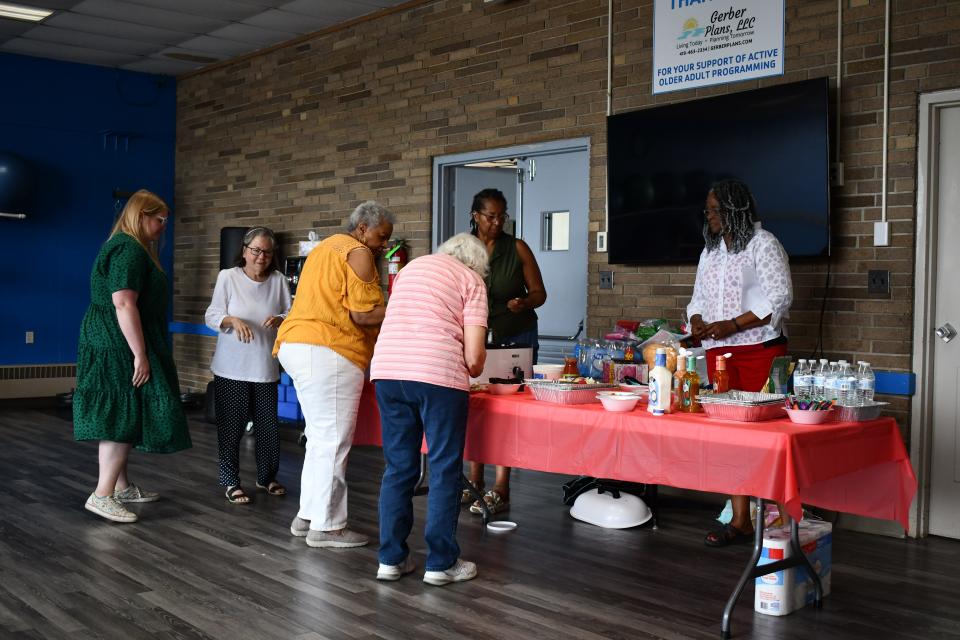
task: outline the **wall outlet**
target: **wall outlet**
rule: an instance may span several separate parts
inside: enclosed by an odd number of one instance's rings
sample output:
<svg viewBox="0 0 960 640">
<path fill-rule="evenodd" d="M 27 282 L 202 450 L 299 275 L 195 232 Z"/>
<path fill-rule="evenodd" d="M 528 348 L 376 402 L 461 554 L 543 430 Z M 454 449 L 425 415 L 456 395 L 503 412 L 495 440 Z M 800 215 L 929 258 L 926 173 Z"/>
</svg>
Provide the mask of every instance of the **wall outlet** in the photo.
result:
<svg viewBox="0 0 960 640">
<path fill-rule="evenodd" d="M 33 344 L 34 342 L 34 332 L 32 331 L 26 331 L 25 334 L 25 344 Z"/>
<path fill-rule="evenodd" d="M 602 290 L 613 290 L 613 271 L 599 271 L 600 278 L 599 283 L 599 288 Z"/>
<path fill-rule="evenodd" d="M 889 270 L 868 270 L 868 294 L 879 294 L 888 295 L 890 292 L 889 275 Z"/>
</svg>

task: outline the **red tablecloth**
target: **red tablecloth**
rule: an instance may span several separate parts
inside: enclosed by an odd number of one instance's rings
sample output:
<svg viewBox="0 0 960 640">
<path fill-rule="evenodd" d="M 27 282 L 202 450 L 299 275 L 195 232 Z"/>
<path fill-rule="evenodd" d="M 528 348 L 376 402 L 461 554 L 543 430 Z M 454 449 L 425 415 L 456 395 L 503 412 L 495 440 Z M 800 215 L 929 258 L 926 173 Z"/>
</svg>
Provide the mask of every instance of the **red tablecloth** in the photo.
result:
<svg viewBox="0 0 960 640">
<path fill-rule="evenodd" d="M 891 417 L 863 423 L 837 423 L 807 426 L 795 424 L 786 419 L 752 423 L 714 420 L 700 414 L 674 414 L 655 418 L 640 407 L 630 413 L 609 413 L 598 404 L 563 406 L 536 401 L 529 393 L 496 397 L 483 392 L 471 394 L 465 459 L 541 471 L 617 479 L 728 494 L 749 495 L 782 502 L 793 517 L 801 516 L 801 503 L 854 514 L 898 521 L 907 529 L 909 509 L 917 485 L 897 424 Z M 362 397 L 355 444 L 380 444 L 379 417 L 371 384 Z"/>
</svg>

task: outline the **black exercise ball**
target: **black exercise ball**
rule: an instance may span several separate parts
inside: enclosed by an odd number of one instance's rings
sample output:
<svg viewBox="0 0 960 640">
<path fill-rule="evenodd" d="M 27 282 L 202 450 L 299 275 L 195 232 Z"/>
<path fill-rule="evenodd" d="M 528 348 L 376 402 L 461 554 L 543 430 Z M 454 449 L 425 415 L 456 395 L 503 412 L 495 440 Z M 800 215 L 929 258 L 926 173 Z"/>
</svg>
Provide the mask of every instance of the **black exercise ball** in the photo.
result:
<svg viewBox="0 0 960 640">
<path fill-rule="evenodd" d="M 27 204 L 34 189 L 35 180 L 32 167 L 22 158 L 12 153 L 0 151 L 0 211 L 9 212 L 23 212 L 18 210 Z"/>
</svg>

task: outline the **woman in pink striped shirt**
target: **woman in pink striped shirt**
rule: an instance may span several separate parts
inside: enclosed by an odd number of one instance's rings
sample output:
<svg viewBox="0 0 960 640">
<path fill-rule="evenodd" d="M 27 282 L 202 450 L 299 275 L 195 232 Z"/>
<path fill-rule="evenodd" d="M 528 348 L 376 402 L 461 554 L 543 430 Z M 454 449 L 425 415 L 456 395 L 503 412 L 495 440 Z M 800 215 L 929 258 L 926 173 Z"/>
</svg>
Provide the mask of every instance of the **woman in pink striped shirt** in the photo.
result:
<svg viewBox="0 0 960 640">
<path fill-rule="evenodd" d="M 488 266 L 487 250 L 478 239 L 464 232 L 445 242 L 435 254 L 419 257 L 404 267 L 396 278 L 371 365 L 371 378 L 376 384 L 376 394 L 380 412 L 384 456 L 386 462 L 379 503 L 380 537 L 378 580 L 395 580 L 416 569 L 406 542 L 413 525 L 412 499 L 420 468 L 419 457 L 421 441 L 426 437 L 431 478 L 425 535 L 428 550 L 423 581 L 437 586 L 471 579 L 477 574 L 476 564 L 460 559 L 456 538 L 470 380 L 483 371 L 488 308 L 485 278 Z"/>
</svg>

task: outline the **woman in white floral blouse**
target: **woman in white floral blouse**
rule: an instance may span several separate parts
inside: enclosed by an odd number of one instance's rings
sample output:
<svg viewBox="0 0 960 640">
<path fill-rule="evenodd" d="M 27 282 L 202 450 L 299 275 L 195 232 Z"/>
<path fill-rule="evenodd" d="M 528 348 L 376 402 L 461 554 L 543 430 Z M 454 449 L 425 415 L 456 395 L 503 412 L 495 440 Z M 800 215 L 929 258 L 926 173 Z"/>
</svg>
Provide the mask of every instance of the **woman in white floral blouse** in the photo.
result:
<svg viewBox="0 0 960 640">
<path fill-rule="evenodd" d="M 787 341 L 783 325 L 793 299 L 791 276 L 786 252 L 774 235 L 758 227 L 755 201 L 746 185 L 736 180 L 726 180 L 714 184 L 706 198 L 704 230 L 705 247 L 700 257 L 692 299 L 687 308 L 693 336 L 705 346 L 709 377 L 714 380 L 716 356 L 732 352 L 727 364 L 731 390 L 760 391 L 766 382 L 773 359 L 787 353 Z M 749 516 L 749 496 L 732 496 L 733 518 L 729 524 L 707 534 L 705 542 L 709 547 L 752 541 L 753 527 Z"/>
</svg>

